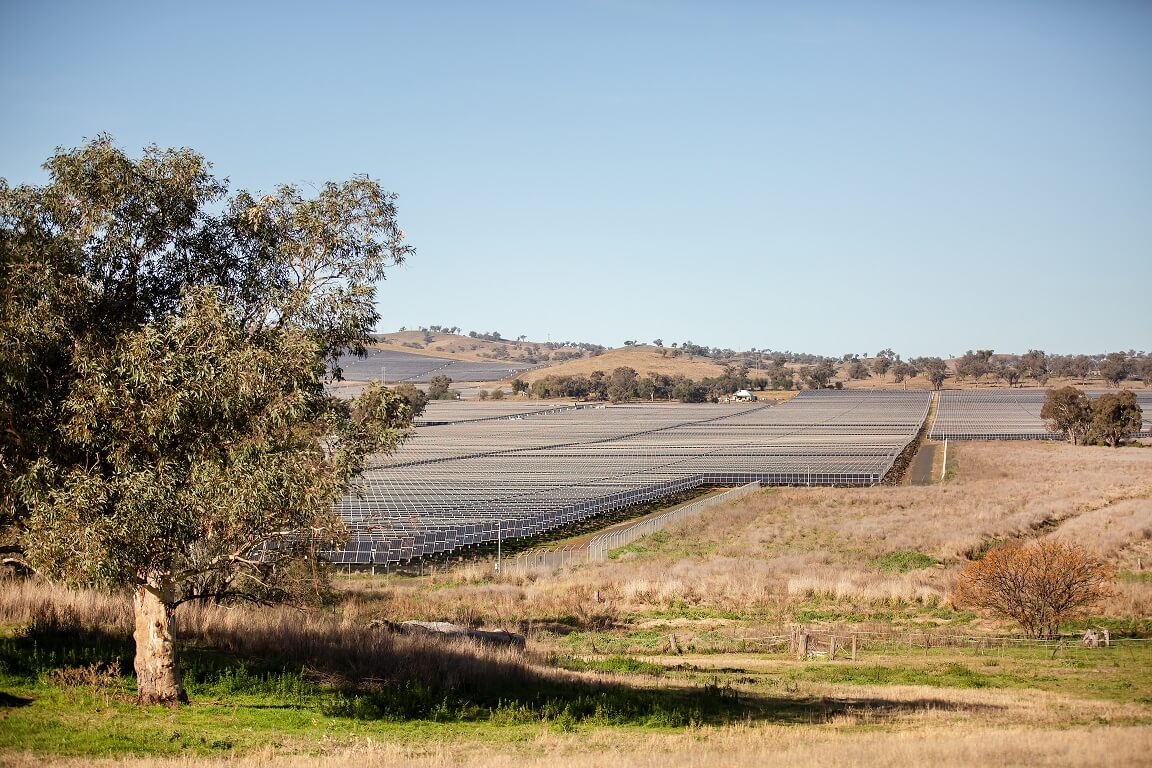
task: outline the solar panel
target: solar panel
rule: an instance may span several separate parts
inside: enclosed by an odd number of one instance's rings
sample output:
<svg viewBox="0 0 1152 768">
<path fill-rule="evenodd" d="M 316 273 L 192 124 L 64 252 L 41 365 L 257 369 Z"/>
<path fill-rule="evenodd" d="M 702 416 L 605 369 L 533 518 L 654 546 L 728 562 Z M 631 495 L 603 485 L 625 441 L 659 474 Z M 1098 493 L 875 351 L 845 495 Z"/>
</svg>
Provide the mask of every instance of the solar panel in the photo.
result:
<svg viewBox="0 0 1152 768">
<path fill-rule="evenodd" d="M 629 404 L 603 408 L 553 407 L 541 402 L 500 411 L 481 404 L 456 403 L 430 413 L 451 414 L 454 420 L 416 428 L 415 435 L 392 456 L 378 456 L 337 507 L 353 535 L 346 548 L 326 554 L 336 563 L 395 562 L 488 542 L 537 534 L 599 514 L 706 484 L 743 484 L 757 480 L 766 484 L 865 485 L 878 484 L 923 423 L 932 397 L 927 392 L 853 391 L 806 391 L 788 403 L 735 405 Z"/>
</svg>

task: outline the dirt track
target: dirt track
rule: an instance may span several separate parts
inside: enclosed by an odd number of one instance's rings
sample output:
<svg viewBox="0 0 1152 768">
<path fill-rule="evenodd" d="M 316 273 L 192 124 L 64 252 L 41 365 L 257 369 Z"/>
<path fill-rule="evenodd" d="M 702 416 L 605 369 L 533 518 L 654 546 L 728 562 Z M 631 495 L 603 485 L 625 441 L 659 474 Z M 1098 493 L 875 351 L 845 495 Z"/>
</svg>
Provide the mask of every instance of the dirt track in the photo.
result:
<svg viewBox="0 0 1152 768">
<path fill-rule="evenodd" d="M 939 443 L 925 440 L 913 460 L 908 473 L 908 485 L 931 485 L 933 481 L 933 470 L 936 454 L 940 447 Z"/>
</svg>

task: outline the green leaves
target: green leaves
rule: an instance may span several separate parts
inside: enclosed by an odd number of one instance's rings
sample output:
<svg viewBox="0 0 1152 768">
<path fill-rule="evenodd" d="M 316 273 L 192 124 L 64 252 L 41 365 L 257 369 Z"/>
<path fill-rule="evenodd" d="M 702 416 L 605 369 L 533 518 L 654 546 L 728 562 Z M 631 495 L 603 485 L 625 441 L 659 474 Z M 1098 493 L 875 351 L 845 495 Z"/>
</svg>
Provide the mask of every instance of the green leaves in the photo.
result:
<svg viewBox="0 0 1152 768">
<path fill-rule="evenodd" d="M 228 190 L 203 158 L 190 150 L 147 147 L 140 159 L 129 158 L 105 135 L 75 150 L 58 150 L 45 166 L 52 180 L 44 188 L 0 186 L 0 531 L 19 542 L 29 563 L 54 578 L 80 583 L 129 583 L 176 578 L 181 599 L 238 595 L 270 600 L 286 594 L 277 579 L 301 580 L 288 561 L 338 541 L 344 530 L 332 507 L 371 452 L 391 450 L 405 435 L 413 410 L 402 396 L 372 387 L 354 404 L 327 396 L 323 381 L 341 375 L 334 362 L 345 350 L 362 350 L 376 321 L 375 288 L 387 270 L 412 254 L 396 222 L 395 196 L 367 177 L 326 184 L 310 199 L 291 185 L 262 196 L 241 192 L 220 205 Z"/>
</svg>

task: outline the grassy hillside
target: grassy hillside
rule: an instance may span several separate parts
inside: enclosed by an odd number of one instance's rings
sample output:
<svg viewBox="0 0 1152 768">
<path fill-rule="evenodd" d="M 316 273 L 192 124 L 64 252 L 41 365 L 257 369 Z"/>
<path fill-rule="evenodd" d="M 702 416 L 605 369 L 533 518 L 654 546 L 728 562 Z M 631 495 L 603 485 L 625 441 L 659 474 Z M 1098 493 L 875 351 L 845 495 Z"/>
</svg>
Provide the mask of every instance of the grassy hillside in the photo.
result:
<svg viewBox="0 0 1152 768">
<path fill-rule="evenodd" d="M 587 355 L 587 351 L 577 347 L 561 345 L 551 345 L 537 342 L 510 340 L 493 341 L 461 335 L 436 332 L 406 331 L 379 335 L 374 345 L 379 348 L 451 359 L 479 361 L 484 360 L 495 360 L 536 361 L 546 363 L 554 359 L 558 361 L 571 357 Z"/>
<path fill-rule="evenodd" d="M 649 372 L 674 376 L 685 376 L 696 380 L 720 376 L 723 372 L 723 367 L 707 358 L 682 356 L 676 357 L 662 356 L 656 346 L 638 345 L 608 350 L 599 355 L 561 363 L 526 373 L 520 377 L 529 383 L 549 375 L 574 376 L 587 376 L 597 370 L 609 373 L 615 368 L 624 366 L 633 368 L 642 376 Z"/>
</svg>

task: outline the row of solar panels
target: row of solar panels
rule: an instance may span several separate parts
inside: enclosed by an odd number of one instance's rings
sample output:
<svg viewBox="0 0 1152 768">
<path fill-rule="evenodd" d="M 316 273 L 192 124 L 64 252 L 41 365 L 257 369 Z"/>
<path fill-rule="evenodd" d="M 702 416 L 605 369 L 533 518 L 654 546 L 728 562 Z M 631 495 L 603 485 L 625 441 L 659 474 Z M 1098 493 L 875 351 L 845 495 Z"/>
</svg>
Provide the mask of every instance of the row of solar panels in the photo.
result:
<svg viewBox="0 0 1152 768">
<path fill-rule="evenodd" d="M 568 410 L 496 420 L 466 421 L 417 429 L 415 437 L 392 457 L 381 457 L 337 507 L 354 535 L 346 549 L 328 555 L 338 563 L 392 562 L 496 540 L 531 535 L 595 515 L 703 484 L 742 484 L 757 480 L 767 484 L 868 485 L 879 482 L 924 421 L 931 395 L 921 392 L 818 391 L 804 393 L 783 405 L 630 405 L 588 410 Z"/>
<path fill-rule="evenodd" d="M 428 383 L 432 377 L 444 375 L 457 382 L 491 382 L 504 380 L 536 367 L 529 364 L 507 361 L 471 361 L 439 357 L 374 348 L 368 348 L 366 357 L 360 358 L 349 355 L 341 357 L 339 363 L 345 379 L 352 381 L 381 381 L 387 384 L 408 383 Z"/>
<path fill-rule="evenodd" d="M 941 392 L 936 414 L 929 436 L 935 440 L 1064 440 L 1063 434 L 1050 431 L 1040 415 L 1048 390 L 1038 389 L 997 389 L 993 390 L 958 390 Z M 1135 436 L 1152 438 L 1152 390 L 1136 390 L 1135 395 L 1143 413 L 1142 430 Z M 1086 393 L 1093 399 L 1105 393 L 1097 391 Z"/>
</svg>

